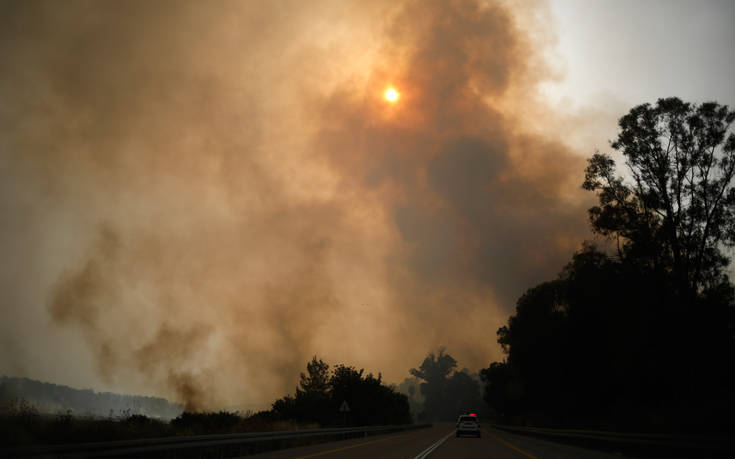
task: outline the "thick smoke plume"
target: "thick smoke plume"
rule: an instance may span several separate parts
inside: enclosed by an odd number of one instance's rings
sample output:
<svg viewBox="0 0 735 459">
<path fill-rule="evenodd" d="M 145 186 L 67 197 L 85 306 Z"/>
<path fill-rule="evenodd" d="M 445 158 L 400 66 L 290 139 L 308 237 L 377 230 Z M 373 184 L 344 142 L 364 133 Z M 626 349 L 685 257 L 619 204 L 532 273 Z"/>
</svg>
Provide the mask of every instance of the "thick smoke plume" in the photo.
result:
<svg viewBox="0 0 735 459">
<path fill-rule="evenodd" d="M 260 407 L 293 389 L 299 371 L 310 356 L 358 365 L 397 382 L 433 348 L 442 345 L 464 365 L 477 368 L 501 356 L 494 335 L 526 288 L 553 275 L 587 235 L 584 198 L 579 189 L 584 160 L 547 133 L 552 117 L 537 98 L 536 86 L 550 76 L 543 59 L 544 5 L 520 9 L 501 2 L 232 2 L 0 2 L 0 184 L 3 314 L 1 371 L 76 383 L 95 380 L 108 387 L 167 396 L 195 408 Z M 390 84 L 402 93 L 399 102 L 390 105 L 381 95 Z"/>
</svg>

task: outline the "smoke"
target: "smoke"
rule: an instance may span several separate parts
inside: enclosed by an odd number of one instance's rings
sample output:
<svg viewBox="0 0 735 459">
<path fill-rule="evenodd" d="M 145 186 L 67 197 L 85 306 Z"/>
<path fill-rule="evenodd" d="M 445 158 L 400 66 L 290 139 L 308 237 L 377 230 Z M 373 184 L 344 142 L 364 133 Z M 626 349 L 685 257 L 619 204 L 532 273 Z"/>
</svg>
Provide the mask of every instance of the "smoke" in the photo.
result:
<svg viewBox="0 0 735 459">
<path fill-rule="evenodd" d="M 2 369 L 55 379 L 96 378 L 109 387 L 168 396 L 196 409 L 229 406 L 261 407 L 291 390 L 310 355 L 382 372 L 388 380 L 400 380 L 435 346 L 442 345 L 465 366 L 480 367 L 501 356 L 494 336 L 525 289 L 554 275 L 586 236 L 585 198 L 578 189 L 585 161 L 547 133 L 554 120 L 537 95 L 536 86 L 554 75 L 544 61 L 544 5 L 519 7 L 500 2 L 308 2 L 63 2 L 0 2 L 0 154 L 2 287 L 5 292 Z M 390 84 L 402 93 L 399 102 L 390 105 L 381 96 Z M 94 377 L 86 374 L 87 360 L 93 362 Z"/>
</svg>

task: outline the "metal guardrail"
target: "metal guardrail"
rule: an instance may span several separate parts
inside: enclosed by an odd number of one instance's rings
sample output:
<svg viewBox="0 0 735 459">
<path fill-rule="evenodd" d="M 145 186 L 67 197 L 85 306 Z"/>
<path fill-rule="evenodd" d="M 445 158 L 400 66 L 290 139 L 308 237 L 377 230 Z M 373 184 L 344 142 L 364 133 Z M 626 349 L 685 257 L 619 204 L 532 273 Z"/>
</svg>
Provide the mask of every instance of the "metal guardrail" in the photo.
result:
<svg viewBox="0 0 735 459">
<path fill-rule="evenodd" d="M 315 439 L 322 437 L 327 441 L 331 439 L 343 439 L 430 427 L 432 424 L 412 424 L 410 425 L 370 426 L 343 428 L 309 429 L 289 431 L 255 432 L 247 433 L 164 437 L 122 441 L 96 442 L 39 446 L 28 446 L 0 449 L 0 456 L 12 458 L 61 458 L 116 457 L 226 457 L 232 454 L 248 454 L 254 444 L 270 442 L 274 443 L 292 440 Z"/>
<path fill-rule="evenodd" d="M 640 453 L 647 457 L 670 456 L 677 457 L 735 457 L 735 447 L 732 436 L 668 434 L 627 433 L 619 432 L 578 430 L 574 429 L 559 429 L 509 426 L 494 424 L 494 428 L 512 433 L 534 436 L 557 441 L 578 444 L 605 449 Z"/>
</svg>

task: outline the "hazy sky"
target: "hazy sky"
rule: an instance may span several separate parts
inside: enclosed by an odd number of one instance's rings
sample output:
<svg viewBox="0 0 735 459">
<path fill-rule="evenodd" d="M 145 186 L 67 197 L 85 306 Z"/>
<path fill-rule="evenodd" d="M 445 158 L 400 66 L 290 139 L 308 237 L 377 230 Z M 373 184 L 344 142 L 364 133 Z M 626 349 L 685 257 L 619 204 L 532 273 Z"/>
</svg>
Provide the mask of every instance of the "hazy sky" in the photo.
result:
<svg viewBox="0 0 735 459">
<path fill-rule="evenodd" d="M 562 81 L 550 85 L 549 92 L 557 99 L 569 98 L 574 105 L 588 105 L 595 100 L 616 99 L 627 106 L 643 102 L 654 102 L 659 97 L 675 95 L 685 100 L 698 102 L 714 100 L 731 105 L 735 105 L 735 60 L 732 50 L 735 39 L 735 2 L 728 0 L 693 1 L 683 0 L 643 1 L 625 0 L 615 1 L 593 0 L 551 0 L 550 5 L 558 38 L 557 51 L 562 61 L 560 65 L 565 71 Z"/>
<path fill-rule="evenodd" d="M 615 135 L 616 120 L 634 104 L 674 95 L 693 101 L 714 100 L 735 105 L 734 2 L 458 2 L 438 1 L 376 2 L 0 1 L 0 288 L 3 292 L 0 340 L 0 373 L 95 389 L 158 395 L 204 407 L 264 407 L 293 388 L 307 360 L 315 353 L 329 362 L 353 364 L 398 383 L 430 351 L 443 346 L 463 365 L 475 371 L 502 357 L 495 335 L 525 289 L 554 276 L 589 234 L 585 210 L 593 201 L 580 187 L 586 157 Z M 391 104 L 382 95 L 392 85 L 401 97 Z"/>
</svg>

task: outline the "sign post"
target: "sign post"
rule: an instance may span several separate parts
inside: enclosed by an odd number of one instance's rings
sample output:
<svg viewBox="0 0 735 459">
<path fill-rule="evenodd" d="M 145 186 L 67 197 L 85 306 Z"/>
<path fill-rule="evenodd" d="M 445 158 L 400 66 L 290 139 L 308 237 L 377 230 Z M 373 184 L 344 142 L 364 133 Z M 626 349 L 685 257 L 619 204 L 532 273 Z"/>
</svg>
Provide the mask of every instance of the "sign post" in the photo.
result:
<svg viewBox="0 0 735 459">
<path fill-rule="evenodd" d="M 348 404 L 346 400 L 344 400 L 340 406 L 339 411 L 343 413 L 343 423 L 344 427 L 347 427 L 347 416 L 350 411 L 351 411 Z"/>
</svg>

